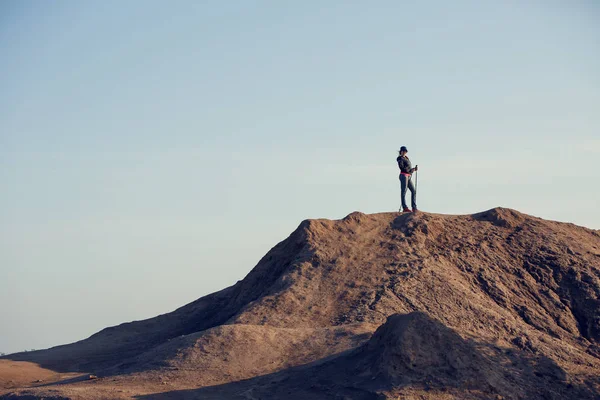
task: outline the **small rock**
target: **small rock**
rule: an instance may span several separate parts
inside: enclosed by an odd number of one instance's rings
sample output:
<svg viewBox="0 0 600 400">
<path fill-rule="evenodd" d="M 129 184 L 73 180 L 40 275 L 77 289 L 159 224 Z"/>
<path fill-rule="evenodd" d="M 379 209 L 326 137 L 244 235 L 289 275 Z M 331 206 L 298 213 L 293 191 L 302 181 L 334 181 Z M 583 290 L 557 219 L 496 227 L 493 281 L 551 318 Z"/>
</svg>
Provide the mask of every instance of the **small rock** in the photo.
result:
<svg viewBox="0 0 600 400">
<path fill-rule="evenodd" d="M 98 379 L 98 377 L 94 375 L 89 375 L 88 378 L 90 380 Z"/>
</svg>

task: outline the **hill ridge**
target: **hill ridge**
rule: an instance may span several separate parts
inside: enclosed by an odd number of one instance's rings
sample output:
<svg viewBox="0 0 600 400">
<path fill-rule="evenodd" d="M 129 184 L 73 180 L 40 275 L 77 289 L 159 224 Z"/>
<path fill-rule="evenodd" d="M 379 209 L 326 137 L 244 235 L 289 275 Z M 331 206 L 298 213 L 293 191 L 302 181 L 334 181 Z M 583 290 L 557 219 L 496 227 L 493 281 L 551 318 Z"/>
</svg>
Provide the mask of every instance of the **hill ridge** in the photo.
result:
<svg viewBox="0 0 600 400">
<path fill-rule="evenodd" d="M 311 219 L 302 221 L 291 234 L 268 251 L 248 274 L 234 285 L 203 297 L 166 314 L 105 329 L 82 341 L 37 352 L 8 355 L 11 360 L 34 361 L 45 367 L 62 371 L 85 371 L 127 380 L 131 376 L 150 377 L 170 371 L 171 379 L 184 385 L 182 376 L 196 376 L 201 365 L 228 367 L 216 360 L 218 352 L 235 354 L 253 367 L 239 369 L 229 377 L 194 378 L 195 385 L 226 384 L 228 379 L 246 379 L 283 368 L 312 362 L 288 349 L 286 342 L 310 332 L 312 339 L 298 344 L 317 360 L 363 345 L 375 328 L 387 324 L 391 315 L 424 315 L 455 332 L 463 339 L 486 343 L 485 348 L 496 349 L 510 348 L 530 357 L 544 356 L 565 373 L 564 385 L 587 382 L 600 370 L 600 235 L 597 231 L 567 223 L 545 220 L 507 208 L 497 207 L 480 213 L 461 215 L 386 212 L 370 214 L 354 212 L 339 220 Z M 263 348 L 255 357 L 244 353 L 244 347 L 263 336 L 272 343 L 274 354 Z M 231 336 L 231 342 L 207 355 L 197 346 L 207 340 L 211 343 L 221 343 L 215 331 Z M 200 364 L 190 364 L 177 358 L 177 348 Z M 168 369 L 175 365 L 197 372 L 175 373 Z M 161 348 L 174 348 L 176 353 L 162 357 Z M 277 356 L 289 359 L 290 363 L 277 361 Z M 499 384 L 498 390 L 508 390 L 506 384 Z M 336 333 L 342 336 L 334 347 Z M 270 361 L 253 365 L 258 359 Z"/>
</svg>

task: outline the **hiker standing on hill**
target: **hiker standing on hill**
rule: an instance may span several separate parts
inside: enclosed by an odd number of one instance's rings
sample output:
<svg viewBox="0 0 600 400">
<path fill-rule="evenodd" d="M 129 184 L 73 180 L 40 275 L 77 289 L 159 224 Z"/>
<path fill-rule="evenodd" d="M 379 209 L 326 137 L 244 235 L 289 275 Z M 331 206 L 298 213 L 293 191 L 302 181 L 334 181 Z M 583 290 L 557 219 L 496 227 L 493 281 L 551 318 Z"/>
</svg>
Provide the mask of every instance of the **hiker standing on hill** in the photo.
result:
<svg viewBox="0 0 600 400">
<path fill-rule="evenodd" d="M 412 167 L 410 160 L 406 155 L 408 151 L 406 147 L 402 146 L 399 151 L 399 156 L 397 157 L 397 161 L 400 171 L 400 176 L 399 176 L 401 187 L 401 201 L 402 209 L 399 211 L 406 212 L 418 212 L 416 201 L 416 190 L 411 179 L 412 173 L 418 170 L 418 166 Z M 405 198 L 407 187 L 411 192 L 411 202 L 412 210 L 406 206 Z"/>
</svg>

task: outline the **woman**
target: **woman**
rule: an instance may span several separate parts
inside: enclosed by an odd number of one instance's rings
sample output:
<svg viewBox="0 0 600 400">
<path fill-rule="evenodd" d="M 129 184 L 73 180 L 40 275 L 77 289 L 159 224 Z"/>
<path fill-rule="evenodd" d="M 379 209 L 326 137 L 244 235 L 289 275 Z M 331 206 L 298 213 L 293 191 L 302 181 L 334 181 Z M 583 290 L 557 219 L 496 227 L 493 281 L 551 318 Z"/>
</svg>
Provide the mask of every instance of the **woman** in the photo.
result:
<svg viewBox="0 0 600 400">
<path fill-rule="evenodd" d="M 412 173 L 418 170 L 418 166 L 412 167 L 410 160 L 406 155 L 408 151 L 406 147 L 402 146 L 400 149 L 399 154 L 397 158 L 397 162 L 400 169 L 400 176 L 399 176 L 401 187 L 401 197 L 402 209 L 399 211 L 406 212 L 418 212 L 416 201 L 416 190 L 411 179 Z M 411 192 L 411 202 L 412 210 L 406 206 L 405 198 L 407 187 Z"/>
</svg>

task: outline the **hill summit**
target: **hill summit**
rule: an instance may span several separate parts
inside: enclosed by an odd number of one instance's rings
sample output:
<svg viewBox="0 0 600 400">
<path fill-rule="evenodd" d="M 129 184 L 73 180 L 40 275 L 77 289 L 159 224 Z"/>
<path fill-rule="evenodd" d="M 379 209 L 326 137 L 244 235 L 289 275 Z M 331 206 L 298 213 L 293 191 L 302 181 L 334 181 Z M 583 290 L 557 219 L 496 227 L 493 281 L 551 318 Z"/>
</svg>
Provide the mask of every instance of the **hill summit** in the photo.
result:
<svg viewBox="0 0 600 400">
<path fill-rule="evenodd" d="M 229 288 L 201 298 L 170 313 L 149 319 L 107 328 L 80 342 L 40 351 L 7 355 L 0 362 L 0 385 L 3 363 L 30 362 L 57 375 L 45 382 L 4 383 L 6 398 L 54 398 L 226 399 L 382 399 L 399 397 L 429 399 L 594 399 L 600 397 L 600 232 L 571 224 L 548 221 L 500 207 L 484 212 L 459 216 L 424 213 L 353 213 L 340 220 L 306 220 L 287 238 L 271 249 L 245 278 Z"/>
</svg>

